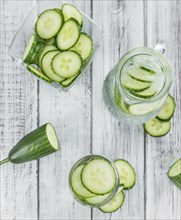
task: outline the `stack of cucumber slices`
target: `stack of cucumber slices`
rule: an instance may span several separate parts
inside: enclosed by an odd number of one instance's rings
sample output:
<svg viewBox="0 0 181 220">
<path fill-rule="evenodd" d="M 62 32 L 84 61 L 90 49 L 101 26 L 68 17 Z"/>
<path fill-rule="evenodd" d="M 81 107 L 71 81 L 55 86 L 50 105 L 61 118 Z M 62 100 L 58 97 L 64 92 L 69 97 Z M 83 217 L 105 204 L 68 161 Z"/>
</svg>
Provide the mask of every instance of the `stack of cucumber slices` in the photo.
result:
<svg viewBox="0 0 181 220">
<path fill-rule="evenodd" d="M 127 161 L 119 159 L 114 162 L 114 166 L 107 160 L 102 157 L 96 157 L 88 160 L 86 163 L 80 164 L 73 169 L 70 175 L 70 183 L 72 191 L 75 197 L 84 204 L 99 208 L 103 212 L 109 213 L 114 212 L 120 208 L 123 204 L 125 196 L 124 195 L 123 189 L 127 190 L 132 188 L 135 184 L 136 180 L 136 175 L 134 170 L 130 164 Z M 112 198 L 113 194 L 115 196 Z"/>
<path fill-rule="evenodd" d="M 23 58 L 23 62 L 27 64 L 27 68 L 31 73 L 44 80 L 48 82 L 56 82 L 60 83 L 64 87 L 69 86 L 77 77 L 81 72 L 82 69 L 86 64 L 92 53 L 93 44 L 92 40 L 88 34 L 81 32 L 83 25 L 83 19 L 81 14 L 79 10 L 74 6 L 70 4 L 64 4 L 61 9 L 56 8 L 47 10 L 41 13 L 38 18 L 35 25 L 35 33 L 30 38 L 24 52 Z"/>
<path fill-rule="evenodd" d="M 169 132 L 171 128 L 171 124 L 170 120 L 173 116 L 175 111 L 176 104 L 174 98 L 170 95 L 169 94 L 164 105 L 159 114 L 154 118 L 145 123 L 144 126 L 145 131 L 150 135 L 154 137 L 159 137 L 164 136 Z"/>
</svg>

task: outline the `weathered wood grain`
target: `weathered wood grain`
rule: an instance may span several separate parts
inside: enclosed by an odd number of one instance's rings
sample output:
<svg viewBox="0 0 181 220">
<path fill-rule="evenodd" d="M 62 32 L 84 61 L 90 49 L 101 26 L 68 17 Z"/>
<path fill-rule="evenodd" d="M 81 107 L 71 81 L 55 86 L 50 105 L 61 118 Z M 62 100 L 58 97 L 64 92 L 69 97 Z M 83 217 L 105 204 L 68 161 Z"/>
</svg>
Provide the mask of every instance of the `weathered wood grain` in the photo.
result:
<svg viewBox="0 0 181 220">
<path fill-rule="evenodd" d="M 112 214 L 104 214 L 94 208 L 93 215 L 93 219 L 144 219 L 144 181 L 143 177 L 144 173 L 144 143 L 143 130 L 142 126 L 131 126 L 117 122 L 106 108 L 103 102 L 102 95 L 102 91 L 103 81 L 108 73 L 118 61 L 123 54 L 132 48 L 144 45 L 143 9 L 143 1 L 121 1 L 119 5 L 116 1 L 105 1 L 104 3 L 101 1 L 93 1 L 93 17 L 102 27 L 104 34 L 103 45 L 99 54 L 95 57 L 93 65 L 93 95 L 92 99 L 93 111 L 93 154 L 102 154 L 113 160 L 120 158 L 127 160 L 133 165 L 137 173 L 137 182 L 135 188 L 132 190 L 125 192 L 125 200 L 123 208 Z M 123 10 L 118 14 L 110 12 L 112 7 L 113 12 L 122 8 Z M 100 18 L 100 11 L 102 12 L 102 16 Z"/>
<path fill-rule="evenodd" d="M 61 150 L 55 154 L 41 160 L 40 159 L 39 176 L 39 218 L 42 219 L 85 219 L 90 219 L 90 209 L 84 207 L 74 200 L 70 192 L 68 182 L 68 178 L 70 170 L 74 163 L 82 157 L 90 153 L 91 135 L 91 68 L 68 92 L 62 92 L 45 84 L 40 82 L 39 108 L 40 114 L 40 124 L 50 121 L 54 124 L 61 144 Z M 77 1 L 74 3 L 89 15 L 91 12 L 91 5 L 89 1 Z"/>
<path fill-rule="evenodd" d="M 8 55 L 8 51 L 11 41 L 23 19 L 26 15 L 32 5 L 31 1 L 23 2 L 25 1 L 0 1 L 1 6 L 1 10 L 0 14 L 1 18 L 1 35 L 0 42 L 1 64 L 0 69 L 1 73 L 0 86 L 0 110 L 1 114 L 0 121 L 1 132 L 0 137 L 1 141 L 0 152 L 0 158 L 2 159 L 7 156 L 8 152 L 17 141 L 31 130 L 37 127 L 37 82 L 28 75 L 25 74 Z M 37 180 L 36 168 L 37 170 L 36 162 L 18 165 L 7 164 L 0 167 L 0 174 L 1 208 L 0 206 L 1 219 L 37 219 Z"/>
<path fill-rule="evenodd" d="M 175 115 L 172 121 L 172 128 L 170 134 L 162 138 L 155 139 L 148 136 L 146 138 L 147 151 L 146 156 L 146 195 L 147 199 L 146 214 L 147 219 L 181 219 L 181 194 L 178 188 L 175 187 L 169 180 L 166 174 L 173 162 L 181 156 L 181 102 L 180 104 L 181 96 L 180 97 L 181 91 L 180 86 L 181 82 L 180 71 L 181 67 L 180 63 L 181 53 L 181 33 L 180 24 L 181 20 L 180 16 L 181 12 L 181 1 L 147 1 L 147 36 L 148 46 L 154 47 L 159 39 L 165 39 L 167 42 L 166 55 L 170 61 L 173 68 L 174 81 L 172 86 L 171 93 L 176 99 L 177 106 Z"/>
</svg>

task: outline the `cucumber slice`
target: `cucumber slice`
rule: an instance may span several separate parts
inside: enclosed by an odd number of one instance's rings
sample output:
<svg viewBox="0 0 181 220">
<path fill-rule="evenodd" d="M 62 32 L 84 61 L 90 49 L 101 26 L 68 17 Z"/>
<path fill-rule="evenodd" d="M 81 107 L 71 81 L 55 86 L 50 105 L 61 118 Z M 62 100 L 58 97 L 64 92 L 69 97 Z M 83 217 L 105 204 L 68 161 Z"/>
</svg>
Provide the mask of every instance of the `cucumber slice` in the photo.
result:
<svg viewBox="0 0 181 220">
<path fill-rule="evenodd" d="M 135 185 L 136 179 L 136 174 L 133 168 L 130 163 L 124 160 L 119 159 L 114 162 L 116 168 L 119 174 L 120 180 L 120 185 L 123 185 L 124 187 L 124 189 L 130 189 Z"/>
<path fill-rule="evenodd" d="M 102 195 L 97 196 L 89 198 L 85 198 L 86 201 L 90 204 L 95 205 L 103 203 L 108 197 L 110 194 L 109 192 L 108 194 Z"/>
<path fill-rule="evenodd" d="M 63 15 L 52 9 L 44 11 L 40 14 L 37 21 L 35 25 L 35 31 L 40 38 L 45 39 L 49 39 L 57 35 L 58 32 L 62 26 L 64 19 L 63 20 Z"/>
<path fill-rule="evenodd" d="M 64 17 L 65 21 L 66 21 L 71 18 L 73 18 L 77 20 L 81 27 L 83 24 L 83 19 L 81 14 L 79 10 L 74 6 L 70 4 L 65 4 L 62 6 L 62 10 Z"/>
<path fill-rule="evenodd" d="M 81 33 L 80 36 L 79 40 L 77 42 L 73 48 L 70 49 L 80 54 L 83 60 L 85 60 L 90 56 L 92 52 L 93 44 L 91 39 L 90 36 L 85 33 Z"/>
<path fill-rule="evenodd" d="M 134 79 L 127 75 L 123 75 L 121 79 L 122 84 L 124 87 L 126 89 L 133 92 L 139 92 L 144 91 L 144 90 L 149 88 L 151 84 L 151 83 L 146 82 L 142 82 Z"/>
<path fill-rule="evenodd" d="M 122 191 L 118 193 L 115 196 L 110 202 L 105 205 L 100 207 L 99 210 L 105 213 L 111 213 L 116 211 L 120 208 L 121 208 L 124 202 L 125 196 L 124 197 L 124 192 Z"/>
<path fill-rule="evenodd" d="M 116 178 L 116 173 L 114 169 L 111 164 L 107 161 L 103 159 L 94 159 L 90 161 L 90 162 L 86 164 L 82 170 L 81 178 L 83 185 L 91 192 L 100 195 L 106 194 L 113 190 L 116 184 L 117 179 Z"/>
<path fill-rule="evenodd" d="M 32 63 L 37 63 L 37 59 L 41 53 L 44 47 L 44 43 L 40 42 L 37 42 L 37 43 L 33 52 L 31 59 L 32 59 Z"/>
<path fill-rule="evenodd" d="M 150 98 L 154 96 L 157 92 L 155 89 L 150 87 L 150 88 L 147 89 L 143 91 L 139 92 L 131 92 L 132 94 L 138 97 L 143 98 Z"/>
<path fill-rule="evenodd" d="M 152 74 L 156 74 L 156 72 L 155 71 L 150 69 L 150 68 L 142 66 L 140 66 L 140 69 L 144 70 Z"/>
<path fill-rule="evenodd" d="M 52 45 L 48 45 L 44 47 L 39 57 L 38 58 L 38 64 L 41 69 L 43 67 L 41 65 L 43 56 L 49 51 L 55 50 L 54 51 L 58 49 L 54 46 Z"/>
<path fill-rule="evenodd" d="M 22 58 L 25 63 L 29 63 L 31 62 L 31 58 L 33 53 L 36 46 L 37 41 L 36 40 L 36 36 L 33 34 L 30 38 L 25 49 L 23 56 L 23 58 Z"/>
<path fill-rule="evenodd" d="M 77 167 L 74 171 L 71 178 L 71 183 L 73 191 L 79 196 L 86 198 L 92 197 L 96 196 L 96 195 L 88 191 L 83 185 L 81 181 L 81 172 L 84 166 L 85 165 L 80 165 L 82 166 Z"/>
<path fill-rule="evenodd" d="M 172 117 L 175 111 L 176 104 L 174 98 L 170 95 L 169 94 L 166 100 L 165 104 L 160 112 L 157 116 L 156 118 L 162 121 L 169 121 Z"/>
<path fill-rule="evenodd" d="M 54 37 L 48 40 L 46 40 L 46 45 L 54 45 L 55 47 L 56 43 L 56 38 Z"/>
<path fill-rule="evenodd" d="M 61 82 L 61 84 L 63 87 L 67 87 L 71 84 L 72 84 L 75 79 L 77 78 L 80 73 L 76 74 L 76 75 L 65 80 Z"/>
<path fill-rule="evenodd" d="M 128 71 L 128 74 L 134 79 L 139 80 L 137 81 L 148 82 L 152 82 L 154 79 L 154 75 L 151 73 L 147 71 L 140 68 L 134 68 L 136 69 L 132 69 Z"/>
<path fill-rule="evenodd" d="M 66 21 L 57 35 L 56 42 L 57 40 L 57 45 L 60 50 L 63 51 L 67 50 L 71 48 L 75 45 L 79 38 L 80 34 L 80 27 L 78 23 L 75 19 L 72 18 Z"/>
<path fill-rule="evenodd" d="M 150 135 L 154 137 L 159 137 L 164 136 L 170 131 L 171 125 L 170 121 L 166 122 L 159 121 L 158 119 L 154 118 L 144 124 L 144 128 L 146 132 Z"/>
<path fill-rule="evenodd" d="M 27 65 L 27 69 L 33 74 L 38 77 L 48 82 L 51 82 L 51 80 L 47 77 L 44 75 L 45 74 L 33 66 L 31 65 Z"/>
<path fill-rule="evenodd" d="M 75 52 L 71 51 L 64 51 L 66 52 L 61 52 L 59 53 L 53 58 L 52 63 L 52 68 L 55 73 L 59 76 L 64 78 L 68 78 L 73 76 L 79 73 L 81 69 L 82 65 L 82 60 L 80 56 L 80 55 Z"/>
<path fill-rule="evenodd" d="M 120 95 L 118 88 L 115 86 L 115 104 L 124 112 L 128 113 L 129 112 L 128 109 L 128 105 L 125 103 Z"/>
<path fill-rule="evenodd" d="M 171 167 L 168 172 L 168 176 L 173 183 L 181 190 L 181 158 L 177 160 Z"/>
<path fill-rule="evenodd" d="M 56 50 L 54 51 L 49 51 L 46 53 L 45 54 L 42 59 L 42 63 L 41 64 L 43 72 L 52 80 L 57 82 L 61 82 L 61 81 L 65 80 L 65 79 L 55 74 L 55 73 L 52 68 L 51 63 L 54 56 L 60 52 Z"/>
</svg>

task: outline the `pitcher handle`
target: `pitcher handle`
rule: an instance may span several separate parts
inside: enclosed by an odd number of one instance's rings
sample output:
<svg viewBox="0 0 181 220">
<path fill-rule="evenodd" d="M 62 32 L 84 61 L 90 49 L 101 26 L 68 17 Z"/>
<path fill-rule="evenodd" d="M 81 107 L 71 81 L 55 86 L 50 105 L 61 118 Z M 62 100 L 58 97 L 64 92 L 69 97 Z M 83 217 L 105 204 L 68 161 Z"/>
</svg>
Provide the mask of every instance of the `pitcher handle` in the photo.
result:
<svg viewBox="0 0 181 220">
<path fill-rule="evenodd" d="M 161 40 L 157 43 L 157 44 L 154 49 L 157 51 L 159 51 L 159 52 L 164 54 L 165 53 L 166 45 L 167 44 L 165 40 L 163 39 Z"/>
</svg>

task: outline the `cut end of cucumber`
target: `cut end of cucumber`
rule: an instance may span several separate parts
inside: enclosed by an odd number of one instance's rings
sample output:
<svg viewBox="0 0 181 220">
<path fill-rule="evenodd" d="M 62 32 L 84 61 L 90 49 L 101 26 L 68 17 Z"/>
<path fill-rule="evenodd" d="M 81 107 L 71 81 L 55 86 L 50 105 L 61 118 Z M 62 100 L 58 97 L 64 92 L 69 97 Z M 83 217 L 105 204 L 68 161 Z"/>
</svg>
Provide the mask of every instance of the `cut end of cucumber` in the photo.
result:
<svg viewBox="0 0 181 220">
<path fill-rule="evenodd" d="M 51 145 L 55 150 L 59 150 L 59 144 L 56 133 L 53 127 L 49 122 L 46 126 L 46 131 L 47 137 Z"/>
<path fill-rule="evenodd" d="M 174 177 L 179 175 L 180 173 L 181 175 L 181 157 L 180 159 L 176 161 L 170 169 L 168 173 L 169 178 L 170 177 Z"/>
</svg>

